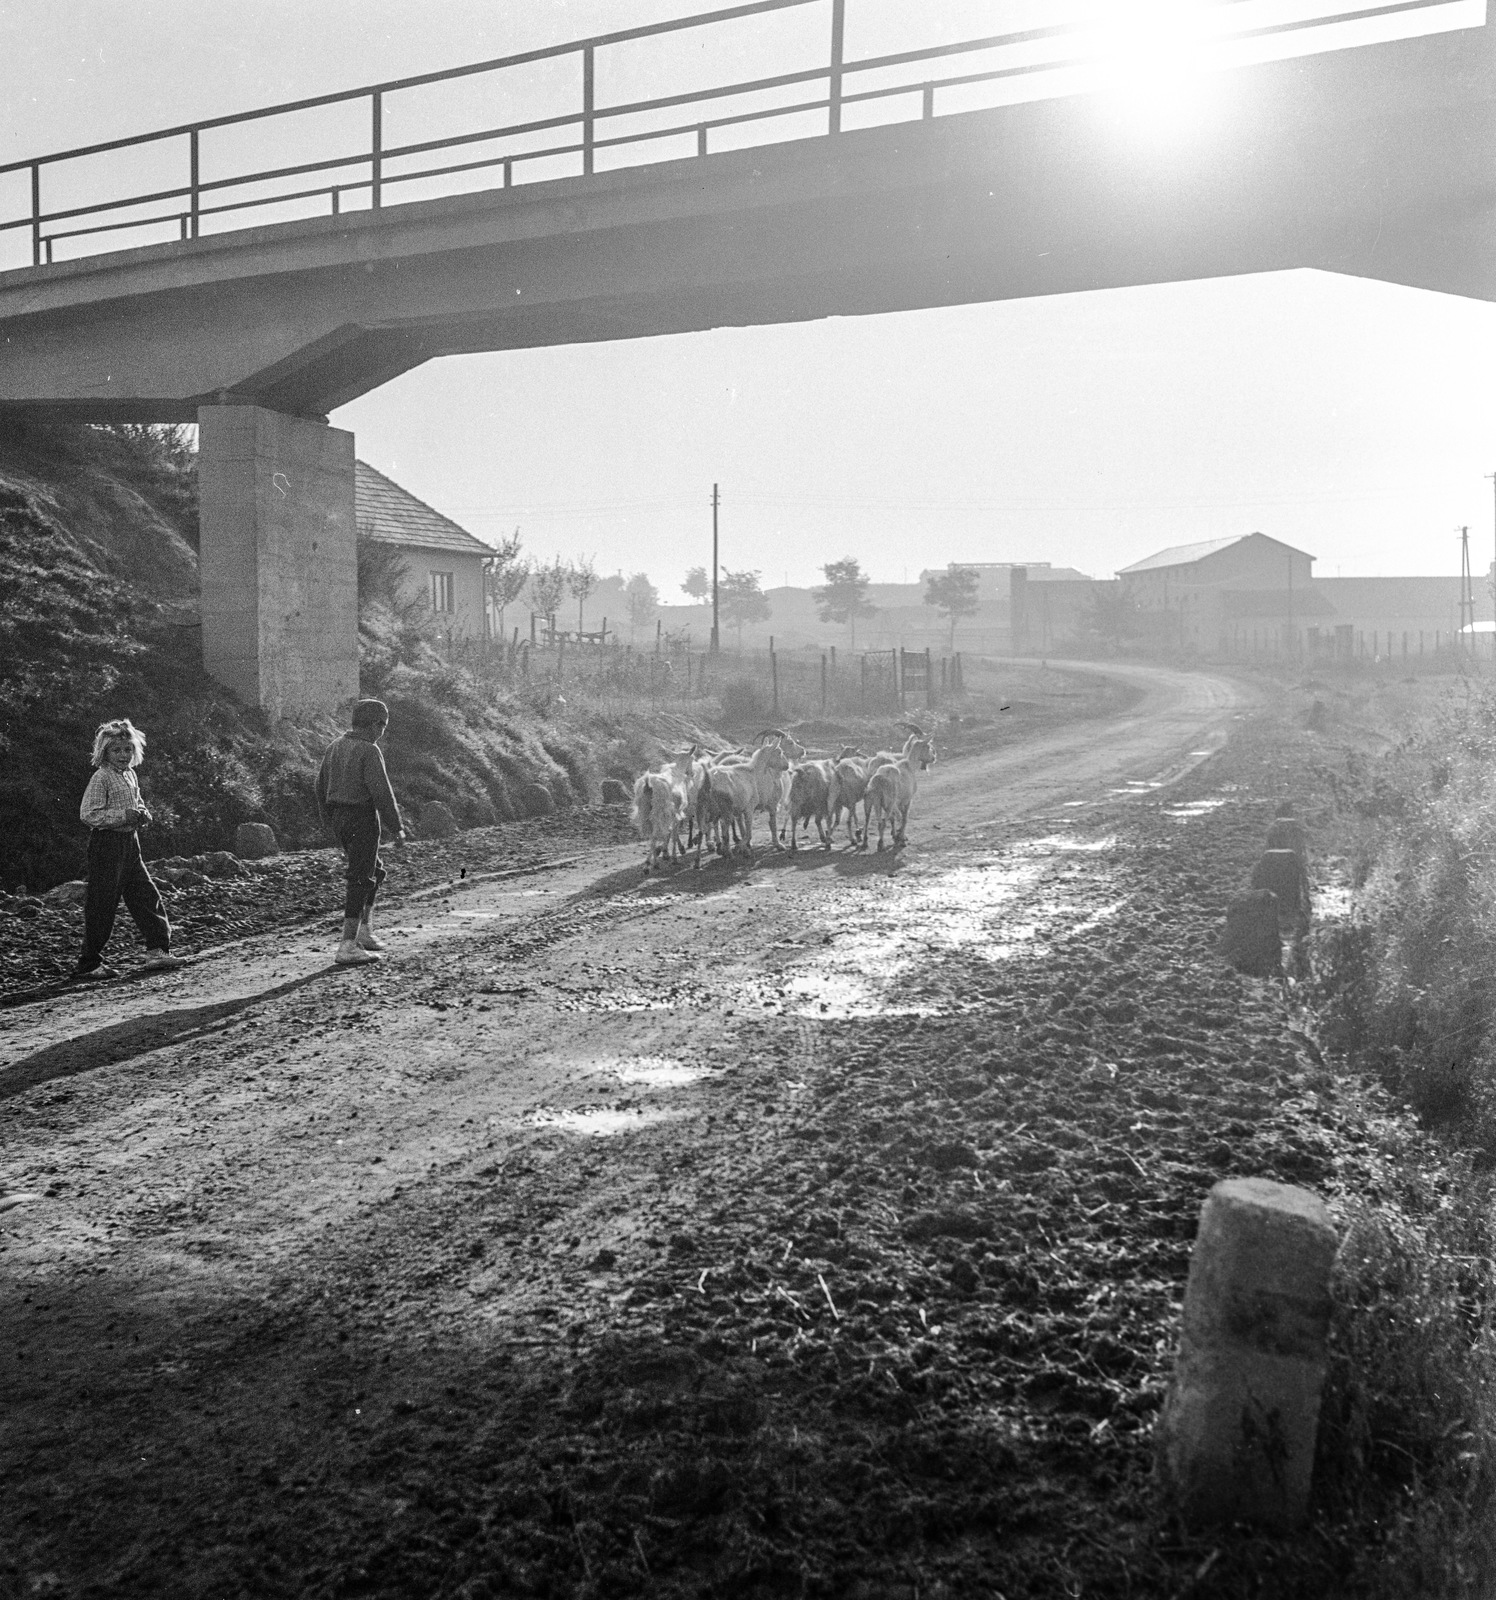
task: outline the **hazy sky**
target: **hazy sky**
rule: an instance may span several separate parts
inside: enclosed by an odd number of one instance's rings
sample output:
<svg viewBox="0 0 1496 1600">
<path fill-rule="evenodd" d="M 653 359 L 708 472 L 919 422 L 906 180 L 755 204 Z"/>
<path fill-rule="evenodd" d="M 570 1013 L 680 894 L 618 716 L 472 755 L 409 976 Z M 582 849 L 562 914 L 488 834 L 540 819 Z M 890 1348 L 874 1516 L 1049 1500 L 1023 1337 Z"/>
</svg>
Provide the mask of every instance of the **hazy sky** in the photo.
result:
<svg viewBox="0 0 1496 1600">
<path fill-rule="evenodd" d="M 1319 575 L 1458 571 L 1457 523 L 1470 523 L 1478 567 L 1491 559 L 1496 438 L 1496 307 L 1319 273 L 1292 273 L 901 314 L 442 360 L 394 381 L 332 417 L 357 434 L 359 454 L 483 537 L 519 529 L 534 553 L 595 554 L 602 570 L 647 571 L 668 595 L 689 565 L 710 558 L 710 485 L 722 484 L 723 564 L 761 569 L 766 584 L 815 581 L 820 562 L 855 553 L 880 581 L 953 560 L 1049 560 L 1102 576 L 1165 545 L 1261 530 L 1313 552 Z M 421 0 L 0 0 L 0 57 L 7 65 L 0 162 L 203 116 L 441 67 L 707 7 L 650 0 Z M 962 0 L 943 9 L 965 21 L 1010 16 L 1016 0 Z"/>
</svg>

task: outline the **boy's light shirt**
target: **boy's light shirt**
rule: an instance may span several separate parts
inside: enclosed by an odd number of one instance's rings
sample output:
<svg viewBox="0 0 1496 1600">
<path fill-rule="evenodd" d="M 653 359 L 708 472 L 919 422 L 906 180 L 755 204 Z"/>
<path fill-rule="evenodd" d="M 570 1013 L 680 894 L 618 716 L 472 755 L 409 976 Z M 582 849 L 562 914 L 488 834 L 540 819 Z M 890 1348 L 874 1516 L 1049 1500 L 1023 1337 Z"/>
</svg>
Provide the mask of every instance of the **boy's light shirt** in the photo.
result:
<svg viewBox="0 0 1496 1600">
<path fill-rule="evenodd" d="M 85 791 L 80 808 L 80 818 L 89 828 L 122 831 L 127 831 L 126 813 L 142 809 L 138 782 L 132 768 L 119 772 L 106 765 L 95 770 Z"/>
</svg>

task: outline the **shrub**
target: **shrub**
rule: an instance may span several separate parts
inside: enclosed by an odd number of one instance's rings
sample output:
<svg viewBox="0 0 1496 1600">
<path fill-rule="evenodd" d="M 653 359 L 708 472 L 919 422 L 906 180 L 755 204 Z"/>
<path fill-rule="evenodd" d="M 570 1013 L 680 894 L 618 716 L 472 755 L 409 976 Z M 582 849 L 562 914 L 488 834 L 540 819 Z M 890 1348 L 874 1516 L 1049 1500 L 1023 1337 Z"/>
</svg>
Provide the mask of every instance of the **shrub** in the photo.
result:
<svg viewBox="0 0 1496 1600">
<path fill-rule="evenodd" d="M 1388 1173 L 1389 1189 L 1412 1186 L 1411 1206 L 1356 1204 L 1336 1264 L 1331 1359 L 1322 1406 L 1314 1488 L 1321 1513 L 1337 1528 L 1376 1529 L 1375 1542 L 1349 1541 L 1364 1569 L 1344 1592 L 1395 1595 L 1486 1595 L 1496 1577 L 1496 1286 L 1490 1258 L 1489 1192 L 1465 1175 L 1445 1194 L 1422 1192 L 1415 1159 Z"/>
<path fill-rule="evenodd" d="M 1320 964 L 1330 1042 L 1376 1068 L 1386 1084 L 1430 1120 L 1460 1122 L 1466 1139 L 1496 1157 L 1496 799 L 1490 792 L 1490 772 L 1496 764 L 1496 696 L 1488 690 L 1461 707 L 1459 717 L 1441 716 L 1360 781 L 1349 805 L 1358 817 L 1355 853 L 1359 892 L 1356 924 L 1321 941 Z"/>
<path fill-rule="evenodd" d="M 739 676 L 727 679 L 722 685 L 719 696 L 724 722 L 730 725 L 751 723 L 761 724 L 772 716 L 770 701 L 763 685 L 748 677 Z"/>
</svg>

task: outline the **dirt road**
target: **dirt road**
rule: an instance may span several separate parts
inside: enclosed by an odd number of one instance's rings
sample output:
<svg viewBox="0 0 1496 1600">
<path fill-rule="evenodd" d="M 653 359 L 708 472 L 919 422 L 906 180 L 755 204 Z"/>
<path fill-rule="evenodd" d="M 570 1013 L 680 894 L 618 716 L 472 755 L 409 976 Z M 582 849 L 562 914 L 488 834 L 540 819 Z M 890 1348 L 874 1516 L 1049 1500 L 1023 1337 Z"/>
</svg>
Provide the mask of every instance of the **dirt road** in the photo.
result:
<svg viewBox="0 0 1496 1600">
<path fill-rule="evenodd" d="M 1045 919 L 1085 918 L 1097 909 L 1057 848 L 1007 860 L 1000 847 L 1012 824 L 1046 807 L 1077 813 L 1109 795 L 1154 793 L 1220 745 L 1241 692 L 1220 678 L 1133 666 L 1114 670 L 1144 691 L 1130 712 L 1100 725 L 1084 722 L 922 778 L 906 852 L 770 854 L 754 872 L 711 867 L 640 883 L 638 847 L 615 847 L 554 871 L 481 883 L 411 902 L 384 917 L 388 962 L 356 973 L 330 968 L 324 931 L 256 939 L 172 976 L 139 980 L 124 990 L 81 991 L 0 1017 L 0 1095 L 44 1102 L 58 1126 L 6 1138 L 3 1174 L 10 1189 L 54 1189 L 69 1202 L 14 1221 L 8 1268 L 130 1270 L 113 1231 L 143 1232 L 142 1290 L 171 1294 L 165 1261 L 185 1252 L 199 1288 L 222 1273 L 240 1292 L 257 1270 L 275 1273 L 321 1235 L 439 1169 L 483 1158 L 515 1130 L 555 1116 L 588 1128 L 677 1115 L 677 1085 L 732 1066 L 732 1019 L 748 1012 L 811 1016 L 887 1013 L 909 967 L 940 949 L 1034 938 Z M 631 1060 L 687 1062 L 655 1081 Z M 1065 886 L 1065 898 L 1034 910 L 1049 879 Z M 622 1070 L 636 1087 L 615 1110 Z M 158 1231 L 164 1207 L 187 1226 Z"/>
<path fill-rule="evenodd" d="M 0 1216 L 0 1382 L 9 1566 L 0 1559 L 0 1594 L 505 1593 L 454 1556 L 474 1538 L 445 1525 L 429 1567 L 388 1578 L 349 1552 L 376 1545 L 412 1503 L 393 1487 L 414 1453 L 461 1449 L 475 1409 L 516 1402 L 527 1360 L 599 1350 L 651 1296 L 650 1262 L 686 1262 L 705 1305 L 722 1262 L 679 1217 L 747 1213 L 832 1059 L 857 1054 L 856 1023 L 969 1017 L 989 1033 L 982 992 L 963 997 L 959 974 L 1082 944 L 1130 899 L 1108 862 L 1119 807 L 1150 800 L 1222 744 L 1244 692 L 1217 677 L 1125 667 L 1141 695 L 1129 711 L 935 769 L 922 781 L 903 853 L 765 855 L 752 871 L 714 866 L 640 882 L 638 849 L 610 849 L 562 868 L 410 901 L 385 916 L 391 954 L 377 969 L 332 969 L 324 931 L 255 939 L 177 974 L 16 1008 L 0 1017 L 1 1180 L 44 1197 Z M 515 1592 L 624 1592 L 652 1572 L 638 1525 L 636 1563 L 603 1582 L 573 1510 L 560 1538 L 577 1573 L 551 1588 L 510 1575 Z M 821 1268 L 815 1310 L 843 1321 Z M 674 1511 L 656 1494 L 651 1514 L 690 1518 L 690 1493 Z"/>
</svg>

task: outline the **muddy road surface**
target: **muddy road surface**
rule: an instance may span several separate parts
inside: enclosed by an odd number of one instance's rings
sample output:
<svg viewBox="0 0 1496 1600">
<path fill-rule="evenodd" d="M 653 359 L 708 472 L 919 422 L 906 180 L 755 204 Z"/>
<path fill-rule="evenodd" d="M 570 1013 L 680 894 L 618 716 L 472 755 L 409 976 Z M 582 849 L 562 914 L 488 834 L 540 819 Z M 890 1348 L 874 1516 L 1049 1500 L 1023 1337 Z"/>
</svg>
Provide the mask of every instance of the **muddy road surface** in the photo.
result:
<svg viewBox="0 0 1496 1600">
<path fill-rule="evenodd" d="M 1201 877 L 1204 828 L 1237 803 L 1254 838 L 1264 809 L 1209 793 L 1201 772 L 1248 708 L 1246 691 L 1221 678 L 1129 666 L 1130 708 L 935 768 L 922 779 L 902 852 L 760 852 L 758 864 L 640 878 L 641 848 L 613 846 L 553 869 L 457 886 L 387 910 L 381 965 L 336 970 L 324 928 L 254 938 L 177 972 L 0 1012 L 0 1185 L 37 1197 L 0 1213 L 1 1595 L 789 1593 L 1021 1593 L 1072 1593 L 1086 1567 L 1086 1495 L 1111 1496 L 1136 1521 L 1165 1322 L 1181 1284 L 1192 1206 L 1268 1119 L 1259 1046 L 1291 1063 L 1271 993 L 1199 959 L 1218 908 Z M 1229 1019 L 1257 1054 L 1234 1087 L 1191 1110 Z M 1108 1208 L 1129 1195 L 1142 1235 L 1108 1232 Z M 1203 1144 L 1161 1165 L 1160 1127 Z M 1075 1508 L 1060 1563 L 1051 1548 L 1059 1505 Z M 1159 915 L 1160 873 L 1181 910 Z"/>
</svg>

